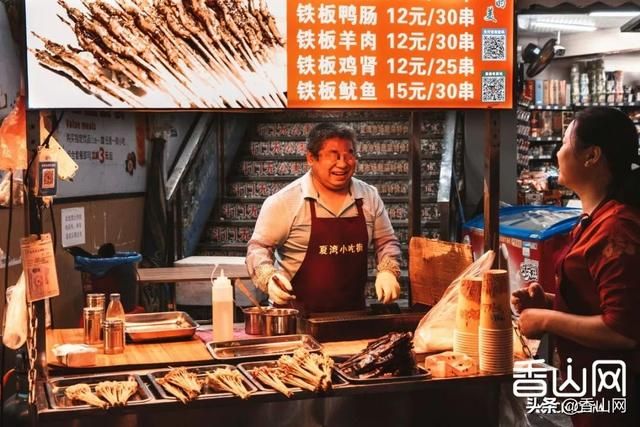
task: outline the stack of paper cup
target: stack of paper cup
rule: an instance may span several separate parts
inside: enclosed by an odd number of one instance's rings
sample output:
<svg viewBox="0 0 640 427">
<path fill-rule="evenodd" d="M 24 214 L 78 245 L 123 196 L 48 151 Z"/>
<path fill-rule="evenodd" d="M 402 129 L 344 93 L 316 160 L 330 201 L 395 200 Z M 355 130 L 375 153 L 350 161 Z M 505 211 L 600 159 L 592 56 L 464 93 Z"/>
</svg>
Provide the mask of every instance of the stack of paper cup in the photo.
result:
<svg viewBox="0 0 640 427">
<path fill-rule="evenodd" d="M 479 277 L 465 277 L 461 282 L 459 289 L 456 317 L 456 326 L 454 330 L 454 337 L 453 348 L 455 352 L 461 352 L 478 361 L 479 352 L 478 347 L 479 343 L 478 332 L 480 317 L 480 313 L 481 293 L 483 280 Z"/>
<path fill-rule="evenodd" d="M 485 373 L 496 374 L 507 374 L 513 372 L 513 341 L 510 302 L 510 289 L 508 273 L 506 270 L 490 270 L 484 273 L 482 284 L 479 330 L 479 344 L 480 370 Z"/>
</svg>

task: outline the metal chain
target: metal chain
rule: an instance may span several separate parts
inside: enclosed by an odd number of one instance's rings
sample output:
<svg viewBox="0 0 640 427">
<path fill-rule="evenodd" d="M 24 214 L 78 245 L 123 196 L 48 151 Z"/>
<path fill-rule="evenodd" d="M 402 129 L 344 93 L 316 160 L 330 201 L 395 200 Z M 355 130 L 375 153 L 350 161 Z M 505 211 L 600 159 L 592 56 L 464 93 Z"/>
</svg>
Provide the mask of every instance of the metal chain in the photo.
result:
<svg viewBox="0 0 640 427">
<path fill-rule="evenodd" d="M 35 310 L 35 303 L 28 303 L 28 315 L 29 319 L 28 326 L 27 342 L 28 364 L 28 376 L 29 398 L 29 404 L 34 405 L 36 398 L 36 381 L 37 377 L 36 362 L 37 358 L 36 335 L 38 321 Z"/>
<path fill-rule="evenodd" d="M 525 355 L 528 359 L 533 359 L 533 355 L 532 352 L 527 343 L 526 340 L 522 334 L 519 326 L 515 318 L 512 322 L 513 328 L 522 346 L 523 351 Z"/>
</svg>

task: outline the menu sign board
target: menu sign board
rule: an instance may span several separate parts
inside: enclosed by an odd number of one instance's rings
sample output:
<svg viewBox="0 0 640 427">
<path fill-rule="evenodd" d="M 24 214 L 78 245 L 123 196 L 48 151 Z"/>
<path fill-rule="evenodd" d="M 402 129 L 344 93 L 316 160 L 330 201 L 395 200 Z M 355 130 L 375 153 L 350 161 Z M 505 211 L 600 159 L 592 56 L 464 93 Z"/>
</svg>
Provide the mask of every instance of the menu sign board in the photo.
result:
<svg viewBox="0 0 640 427">
<path fill-rule="evenodd" d="M 513 46 L 513 0 L 396 0 L 391 2 L 370 0 L 357 1 L 341 0 L 296 0 L 288 3 L 288 106 L 299 108 L 403 108 L 512 108 Z"/>
<path fill-rule="evenodd" d="M 183 0 L 151 2 L 144 0 L 37 0 L 26 0 L 26 11 L 29 108 L 107 109 L 112 108 L 156 109 L 301 108 L 512 108 L 514 0 L 398 0 L 391 2 L 379 0 L 251 0 L 215 2 Z"/>
</svg>

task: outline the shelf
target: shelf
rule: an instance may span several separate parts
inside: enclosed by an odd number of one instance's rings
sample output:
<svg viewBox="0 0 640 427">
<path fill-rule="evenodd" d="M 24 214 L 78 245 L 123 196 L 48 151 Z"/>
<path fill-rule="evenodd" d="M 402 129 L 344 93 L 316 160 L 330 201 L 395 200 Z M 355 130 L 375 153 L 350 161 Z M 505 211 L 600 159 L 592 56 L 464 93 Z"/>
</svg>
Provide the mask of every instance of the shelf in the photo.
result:
<svg viewBox="0 0 640 427">
<path fill-rule="evenodd" d="M 299 154 L 301 155 L 247 155 L 242 158 L 243 161 L 297 161 L 301 162 L 306 161 L 305 155 Z M 386 154 L 360 154 L 357 158 L 358 161 L 385 160 L 391 160 L 395 161 L 400 160 L 408 160 L 409 153 L 390 153 Z M 439 159 L 440 157 L 431 156 L 427 157 L 422 158 L 435 159 Z"/>
<path fill-rule="evenodd" d="M 562 142 L 562 137 L 529 137 L 529 141 L 532 142 Z"/>
<path fill-rule="evenodd" d="M 554 158 L 550 155 L 541 155 L 543 156 L 539 156 L 531 157 L 530 156 L 529 161 L 538 161 L 551 160 Z"/>
<path fill-rule="evenodd" d="M 640 102 L 624 103 L 626 102 L 616 103 L 604 103 L 599 102 L 595 103 L 577 103 L 569 105 L 532 105 L 528 107 L 531 110 L 539 110 L 562 111 L 570 111 L 576 108 L 583 108 L 595 106 L 618 107 L 627 108 L 640 107 Z"/>
<path fill-rule="evenodd" d="M 531 110 L 541 110 L 562 111 L 570 111 L 574 108 L 570 104 L 569 106 L 563 105 L 530 105 L 528 108 Z"/>
<path fill-rule="evenodd" d="M 619 107 L 640 107 L 640 102 L 634 102 L 630 103 L 622 102 L 620 103 L 577 103 L 573 105 L 576 107 L 580 107 L 578 108 L 596 106 Z"/>
</svg>

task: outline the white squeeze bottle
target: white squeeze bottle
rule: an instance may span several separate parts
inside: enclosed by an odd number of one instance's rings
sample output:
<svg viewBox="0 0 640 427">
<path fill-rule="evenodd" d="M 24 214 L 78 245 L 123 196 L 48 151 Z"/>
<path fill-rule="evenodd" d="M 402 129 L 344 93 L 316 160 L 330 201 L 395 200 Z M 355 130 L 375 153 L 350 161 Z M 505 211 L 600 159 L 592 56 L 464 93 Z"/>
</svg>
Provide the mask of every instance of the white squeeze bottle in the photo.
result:
<svg viewBox="0 0 640 427">
<path fill-rule="evenodd" d="M 212 290 L 212 318 L 213 342 L 228 341 L 233 339 L 233 313 L 234 309 L 233 296 L 233 290 L 230 279 L 224 276 L 224 272 L 222 269 L 220 276 L 213 281 Z"/>
</svg>

